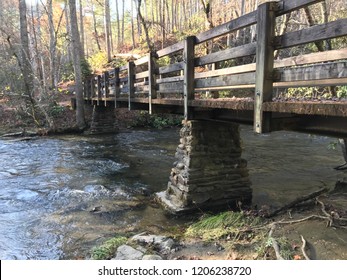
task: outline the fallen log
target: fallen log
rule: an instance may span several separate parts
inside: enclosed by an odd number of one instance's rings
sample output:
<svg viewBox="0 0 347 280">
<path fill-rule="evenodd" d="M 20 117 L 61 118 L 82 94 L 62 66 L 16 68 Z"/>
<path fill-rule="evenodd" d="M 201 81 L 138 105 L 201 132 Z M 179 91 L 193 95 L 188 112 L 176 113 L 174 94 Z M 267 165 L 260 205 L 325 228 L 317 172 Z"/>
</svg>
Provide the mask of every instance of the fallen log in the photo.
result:
<svg viewBox="0 0 347 280">
<path fill-rule="evenodd" d="M 328 192 L 328 190 L 327 188 L 323 188 L 319 190 L 304 196 L 300 197 L 289 203 L 273 211 L 266 215 L 265 216 L 266 218 L 270 218 L 275 216 L 280 213 L 291 208 L 292 208 L 297 205 L 308 200 L 315 198 L 320 195 L 326 192 Z"/>
</svg>

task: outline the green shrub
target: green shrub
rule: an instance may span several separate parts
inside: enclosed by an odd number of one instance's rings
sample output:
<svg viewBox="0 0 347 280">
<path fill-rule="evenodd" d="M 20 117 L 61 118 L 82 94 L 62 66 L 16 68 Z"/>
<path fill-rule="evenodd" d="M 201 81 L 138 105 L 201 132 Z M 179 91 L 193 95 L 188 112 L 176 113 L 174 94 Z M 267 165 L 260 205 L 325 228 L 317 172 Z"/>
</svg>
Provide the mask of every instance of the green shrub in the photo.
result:
<svg viewBox="0 0 347 280">
<path fill-rule="evenodd" d="M 336 89 L 336 93 L 338 98 L 346 98 L 347 96 L 347 86 L 337 86 Z"/>
</svg>

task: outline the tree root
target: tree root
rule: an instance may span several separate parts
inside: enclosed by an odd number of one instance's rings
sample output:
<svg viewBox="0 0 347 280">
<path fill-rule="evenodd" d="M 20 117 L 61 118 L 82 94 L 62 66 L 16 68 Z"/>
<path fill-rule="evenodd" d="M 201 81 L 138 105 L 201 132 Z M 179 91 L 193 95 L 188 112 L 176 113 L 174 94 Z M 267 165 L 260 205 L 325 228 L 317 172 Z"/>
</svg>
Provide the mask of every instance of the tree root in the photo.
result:
<svg viewBox="0 0 347 280">
<path fill-rule="evenodd" d="M 269 239 L 271 239 L 272 246 L 275 252 L 275 253 L 277 260 L 284 260 L 284 259 L 281 254 L 280 251 L 280 247 L 275 239 L 275 238 L 272 237 L 272 234 L 276 227 L 276 225 L 274 222 L 271 226 L 269 233 Z"/>
<path fill-rule="evenodd" d="M 306 260 L 310 260 L 310 259 L 305 250 L 306 245 L 307 243 L 303 236 L 301 234 L 301 239 L 303 244 L 302 245 L 301 249 L 302 253 Z"/>
<path fill-rule="evenodd" d="M 342 218 L 338 217 L 334 217 L 333 215 L 328 213 L 326 209 L 325 204 L 316 197 L 316 201 L 321 207 L 322 215 L 316 215 L 314 214 L 300 219 L 292 220 L 284 220 L 273 222 L 267 226 L 270 228 L 269 235 L 269 239 L 271 238 L 273 248 L 275 252 L 277 260 L 282 260 L 283 258 L 280 252 L 280 247 L 276 240 L 272 236 L 275 230 L 277 225 L 281 225 L 299 223 L 313 219 L 317 219 L 324 220 L 327 222 L 326 226 L 329 227 L 342 228 L 346 229 L 347 227 L 339 225 L 337 222 L 346 221 L 347 219 Z M 310 258 L 306 252 L 307 242 L 304 237 L 300 235 L 302 243 L 301 249 L 302 253 L 306 260 L 310 260 Z M 293 203 L 289 204 L 293 206 Z M 283 209 L 284 207 L 280 208 Z M 310 196 L 313 194 L 309 195 Z"/>
</svg>

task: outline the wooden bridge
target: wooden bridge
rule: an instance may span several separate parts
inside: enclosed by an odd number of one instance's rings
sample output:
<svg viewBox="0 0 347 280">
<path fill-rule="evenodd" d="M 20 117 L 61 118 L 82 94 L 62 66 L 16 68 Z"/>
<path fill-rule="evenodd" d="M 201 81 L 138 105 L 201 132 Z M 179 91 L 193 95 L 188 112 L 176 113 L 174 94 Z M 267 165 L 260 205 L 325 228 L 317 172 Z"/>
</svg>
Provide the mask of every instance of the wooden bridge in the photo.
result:
<svg viewBox="0 0 347 280">
<path fill-rule="evenodd" d="M 147 55 L 124 66 L 107 71 L 84 82 L 84 97 L 87 103 L 98 106 L 127 107 L 132 110 L 147 110 L 151 113 L 168 113 L 183 114 L 186 119 L 207 119 L 228 120 L 238 123 L 253 124 L 255 132 L 260 133 L 282 130 L 289 130 L 323 134 L 347 138 L 347 100 L 321 100 L 317 99 L 305 100 L 299 99 L 289 100 L 277 98 L 275 93 L 287 88 L 310 87 L 323 87 L 347 85 L 347 48 L 299 55 L 278 60 L 273 58 L 275 52 L 311 43 L 347 36 L 347 18 L 313 26 L 297 31 L 276 35 L 276 19 L 284 15 L 313 4 L 319 3 L 321 0 L 284 0 L 277 2 L 268 2 L 259 6 L 257 10 L 197 35 L 188 37 L 183 41 Z M 246 28 L 256 28 L 257 37 L 255 42 L 251 41 L 242 45 L 216 51 L 215 44 L 219 40 L 225 40 L 227 35 Z M 252 93 L 246 97 L 219 98 L 225 91 L 235 91 Z M 197 56 L 197 50 L 203 46 L 213 51 L 205 55 Z"/>
</svg>

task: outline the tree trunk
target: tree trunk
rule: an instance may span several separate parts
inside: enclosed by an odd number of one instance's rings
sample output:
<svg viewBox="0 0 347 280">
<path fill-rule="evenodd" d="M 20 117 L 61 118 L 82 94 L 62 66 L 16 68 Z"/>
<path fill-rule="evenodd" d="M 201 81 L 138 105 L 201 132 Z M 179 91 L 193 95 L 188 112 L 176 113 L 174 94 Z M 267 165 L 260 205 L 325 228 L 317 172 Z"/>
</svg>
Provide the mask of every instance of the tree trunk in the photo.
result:
<svg viewBox="0 0 347 280">
<path fill-rule="evenodd" d="M 111 60 L 111 49 L 110 30 L 110 11 L 109 0 L 104 0 L 104 25 L 105 31 L 106 49 L 108 62 L 112 61 Z"/>
<path fill-rule="evenodd" d="M 49 30 L 49 37 L 50 63 L 50 67 L 51 87 L 52 89 L 56 90 L 56 86 L 58 81 L 57 82 L 55 73 L 56 69 L 56 55 L 55 32 L 53 18 L 53 13 L 52 0 L 48 0 L 47 3 L 47 11 Z"/>
<path fill-rule="evenodd" d="M 304 7 L 304 10 L 307 21 L 310 27 L 316 24 L 315 23 L 315 22 L 310 11 L 309 7 Z M 319 52 L 324 51 L 324 47 L 322 42 L 318 41 L 317 41 L 315 42 L 314 43 L 317 48 Z"/>
<path fill-rule="evenodd" d="M 142 15 L 141 10 L 141 0 L 138 0 L 137 10 L 138 16 L 139 19 L 143 27 L 145 34 L 146 38 L 146 42 L 149 50 L 151 52 L 154 48 L 150 40 L 149 35 L 148 28 L 146 23 Z"/>
<path fill-rule="evenodd" d="M 116 7 L 116 17 L 117 33 L 117 39 L 116 43 L 117 45 L 116 50 L 117 48 L 117 53 L 119 52 L 121 44 L 120 42 L 121 38 L 120 33 L 120 27 L 119 12 L 119 8 L 118 1 L 115 1 Z M 124 15 L 123 13 L 123 17 L 124 19 Z M 124 20 L 123 21 L 124 23 Z"/>
<path fill-rule="evenodd" d="M 135 32 L 134 21 L 133 16 L 132 17 L 131 15 L 131 32 L 132 41 L 133 49 L 137 48 L 136 47 L 135 36 Z M 134 11 L 133 2 L 133 1 L 131 1 L 131 14 L 132 16 Z"/>
<path fill-rule="evenodd" d="M 26 1 L 24 0 L 19 0 L 20 31 L 21 45 L 21 55 L 22 73 L 24 81 L 25 86 L 25 90 L 30 99 L 32 99 L 33 93 L 33 84 L 32 82 L 33 78 L 30 60 L 29 42 L 27 22 L 27 12 Z"/>
<path fill-rule="evenodd" d="M 69 13 L 69 9 L 67 4 L 67 0 L 65 0 L 65 9 L 66 27 L 66 32 L 67 34 L 71 34 L 70 25 Z M 69 41 L 70 40 L 66 40 L 66 47 L 67 51 L 68 61 L 70 63 L 73 61 L 72 56 L 72 47 Z"/>
<path fill-rule="evenodd" d="M 101 45 L 100 47 L 99 37 L 97 29 L 97 25 L 95 13 L 94 8 L 94 2 L 95 1 L 91 0 L 92 11 L 93 23 L 94 32 L 94 36 L 97 46 L 99 53 L 101 50 Z"/>
<path fill-rule="evenodd" d="M 125 28 L 124 30 L 125 16 L 125 0 L 122 0 L 122 25 L 121 40 L 121 46 L 125 45 L 124 44 L 124 34 Z"/>
<path fill-rule="evenodd" d="M 86 126 L 84 115 L 84 108 L 83 89 L 82 82 L 81 59 L 81 48 L 80 39 L 77 21 L 76 6 L 76 0 L 68 0 L 69 6 L 70 18 L 71 42 L 73 49 L 73 61 L 75 76 L 75 81 L 76 103 L 76 119 L 77 125 L 80 129 L 84 129 Z"/>
<path fill-rule="evenodd" d="M 83 11 L 82 0 L 79 0 L 79 6 L 80 24 L 80 30 L 81 48 L 81 58 L 84 58 L 85 54 L 85 45 L 84 30 Z"/>
</svg>

